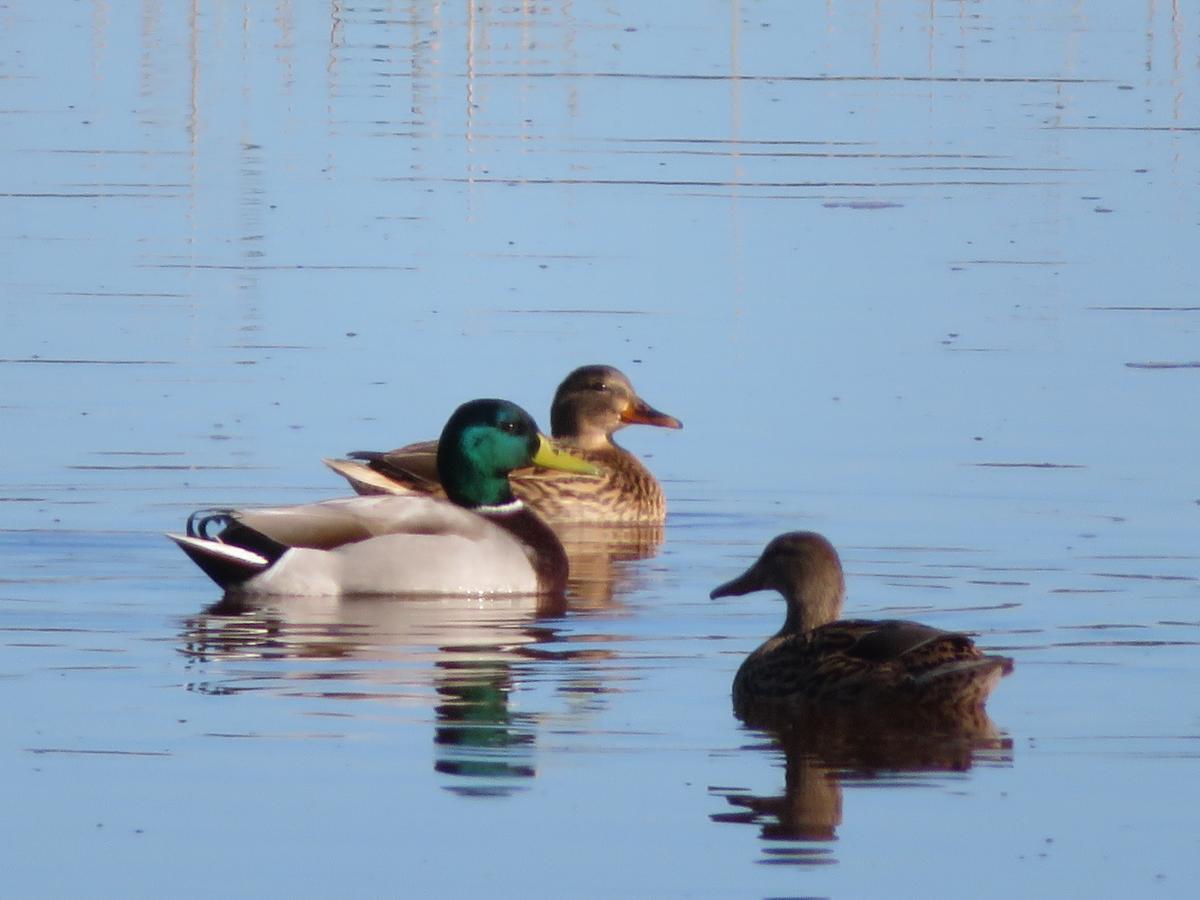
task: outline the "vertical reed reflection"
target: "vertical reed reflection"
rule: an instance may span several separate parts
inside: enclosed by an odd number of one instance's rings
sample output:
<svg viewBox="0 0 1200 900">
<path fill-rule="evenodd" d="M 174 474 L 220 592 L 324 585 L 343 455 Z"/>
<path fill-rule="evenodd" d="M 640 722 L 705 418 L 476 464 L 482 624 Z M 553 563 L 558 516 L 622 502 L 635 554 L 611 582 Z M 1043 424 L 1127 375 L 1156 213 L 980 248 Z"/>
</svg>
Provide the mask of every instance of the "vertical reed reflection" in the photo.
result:
<svg viewBox="0 0 1200 900">
<path fill-rule="evenodd" d="M 1186 32 L 1184 17 L 1180 8 L 1180 0 L 1172 0 L 1171 7 L 1172 61 L 1172 122 L 1178 125 L 1187 124 L 1184 120 L 1184 106 L 1187 63 L 1185 59 L 1185 36 Z M 1193 65 L 1200 65 L 1200 61 L 1193 61 Z"/>
</svg>

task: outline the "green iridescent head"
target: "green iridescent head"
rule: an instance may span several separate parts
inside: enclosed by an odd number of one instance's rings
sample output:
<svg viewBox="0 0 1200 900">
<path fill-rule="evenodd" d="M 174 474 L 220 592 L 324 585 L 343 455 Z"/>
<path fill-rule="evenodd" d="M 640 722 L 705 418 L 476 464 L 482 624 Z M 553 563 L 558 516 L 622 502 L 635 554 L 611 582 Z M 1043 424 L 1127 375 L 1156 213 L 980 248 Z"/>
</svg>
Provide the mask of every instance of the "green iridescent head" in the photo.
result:
<svg viewBox="0 0 1200 900">
<path fill-rule="evenodd" d="M 533 465 L 590 475 L 598 474 L 593 466 L 555 448 L 539 431 L 532 417 L 520 407 L 510 402 L 496 399 L 480 399 L 464 403 L 452 415 L 443 430 L 438 446 L 437 466 L 439 477 L 448 497 L 459 506 L 471 507 L 503 505 L 514 499 L 507 479 L 512 470 Z"/>
</svg>

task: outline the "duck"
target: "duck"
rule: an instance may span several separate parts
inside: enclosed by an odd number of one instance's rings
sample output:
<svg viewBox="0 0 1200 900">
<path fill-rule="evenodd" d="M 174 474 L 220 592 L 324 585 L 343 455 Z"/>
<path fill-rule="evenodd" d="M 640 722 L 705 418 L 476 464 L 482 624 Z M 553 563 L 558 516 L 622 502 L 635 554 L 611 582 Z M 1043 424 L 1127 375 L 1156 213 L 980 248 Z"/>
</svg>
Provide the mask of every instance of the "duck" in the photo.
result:
<svg viewBox="0 0 1200 900">
<path fill-rule="evenodd" d="M 413 594 L 433 596 L 562 594 L 566 584 L 569 563 L 555 532 L 512 492 L 507 476 L 512 470 L 532 465 L 595 476 L 595 467 L 554 447 L 527 412 L 509 401 L 480 398 L 460 405 L 446 423 L 438 443 L 437 471 L 447 499 L 416 494 L 360 496 L 275 508 L 199 510 L 189 517 L 185 534 L 167 534 L 219 587 L 236 596 Z"/>
<path fill-rule="evenodd" d="M 952 710 L 967 715 L 981 708 L 1000 678 L 1013 670 L 1013 659 L 981 652 L 966 634 L 943 630 L 908 620 L 841 620 L 845 591 L 844 573 L 837 551 L 825 537 L 812 531 L 786 532 L 770 541 L 756 562 L 744 574 L 713 589 L 711 598 L 742 595 L 761 590 L 777 590 L 788 603 L 784 627 L 744 659 L 734 678 L 732 692 L 735 711 L 744 718 L 765 711 L 810 711 L 833 708 L 877 709 L 886 712 Z"/>
<path fill-rule="evenodd" d="M 556 389 L 551 409 L 551 432 L 557 446 L 601 469 L 601 478 L 590 478 L 555 470 L 522 470 L 510 476 L 513 492 L 550 524 L 663 525 L 666 513 L 666 499 L 660 483 L 640 460 L 613 440 L 614 433 L 630 423 L 674 429 L 683 428 L 679 419 L 659 411 L 638 396 L 626 374 L 609 365 L 586 365 L 573 370 Z M 443 496 L 436 464 L 438 441 L 425 441 L 386 451 L 354 451 L 345 459 L 324 459 L 325 464 L 348 480 L 358 494 L 414 493 Z"/>
</svg>

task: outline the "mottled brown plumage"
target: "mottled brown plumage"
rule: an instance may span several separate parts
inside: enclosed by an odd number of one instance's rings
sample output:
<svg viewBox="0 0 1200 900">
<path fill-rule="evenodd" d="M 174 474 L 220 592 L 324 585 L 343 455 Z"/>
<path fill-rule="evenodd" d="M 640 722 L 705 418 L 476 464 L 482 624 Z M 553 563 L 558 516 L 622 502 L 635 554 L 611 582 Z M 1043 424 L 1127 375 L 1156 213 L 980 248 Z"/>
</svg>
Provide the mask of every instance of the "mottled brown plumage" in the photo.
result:
<svg viewBox="0 0 1200 900">
<path fill-rule="evenodd" d="M 666 518 L 666 499 L 661 485 L 644 464 L 630 452 L 610 441 L 609 446 L 592 449 L 576 447 L 570 439 L 555 438 L 555 444 L 601 469 L 601 477 L 547 478 L 539 470 L 525 470 L 514 473 L 511 482 L 515 493 L 551 523 L 635 524 L 640 523 L 661 524 Z"/>
<path fill-rule="evenodd" d="M 637 395 L 627 377 L 613 366 L 593 365 L 575 369 L 557 389 L 551 411 L 552 434 L 556 445 L 602 469 L 599 478 L 527 469 L 511 473 L 510 480 L 514 493 L 551 524 L 568 523 L 615 524 L 662 524 L 667 507 L 661 486 L 642 462 L 612 440 L 613 433 L 629 423 L 681 429 L 680 421 L 651 407 Z M 436 469 L 437 441 L 425 441 L 385 452 L 361 451 L 352 453 L 349 460 L 325 460 L 326 464 L 345 477 L 359 494 L 420 493 L 442 496 Z"/>
<path fill-rule="evenodd" d="M 921 706 L 967 709 L 981 707 L 1001 676 L 1012 670 L 1012 659 L 983 654 L 968 636 L 908 621 L 839 620 L 844 598 L 844 577 L 837 553 L 825 538 L 812 532 L 792 532 L 773 539 L 749 571 L 712 591 L 713 598 L 767 589 L 780 591 L 789 607 L 783 628 L 748 656 L 734 677 L 733 694 L 735 708 L 744 718 L 771 710 L 800 709 L 822 704 L 881 704 L 893 709 Z"/>
</svg>

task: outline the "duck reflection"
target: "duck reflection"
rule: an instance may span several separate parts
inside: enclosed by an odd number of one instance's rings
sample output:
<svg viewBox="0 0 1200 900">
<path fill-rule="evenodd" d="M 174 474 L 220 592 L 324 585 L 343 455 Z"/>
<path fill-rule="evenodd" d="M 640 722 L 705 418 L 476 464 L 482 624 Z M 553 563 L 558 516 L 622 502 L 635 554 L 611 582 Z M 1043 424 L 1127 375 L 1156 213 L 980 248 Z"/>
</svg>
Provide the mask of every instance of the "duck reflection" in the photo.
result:
<svg viewBox="0 0 1200 900">
<path fill-rule="evenodd" d="M 875 786 L 910 784 L 913 773 L 964 773 L 976 765 L 1009 765 L 1012 761 L 1012 740 L 999 731 L 983 709 L 955 712 L 916 710 L 868 715 L 862 711 L 811 709 L 801 716 L 778 719 L 749 717 L 746 722 L 752 733 L 766 739 L 744 749 L 784 754 L 785 770 L 784 793 L 761 796 L 735 789 L 712 789 L 737 811 L 711 815 L 713 821 L 757 825 L 762 839 L 771 845 L 763 851 L 771 863 L 824 864 L 836 862 L 831 848 L 822 845 L 837 840 L 837 830 L 843 821 L 843 787 L 848 783 L 870 781 Z"/>
<path fill-rule="evenodd" d="M 620 598 L 637 591 L 644 580 L 641 568 L 630 563 L 655 557 L 664 539 L 664 530 L 661 525 L 647 524 L 599 525 L 583 523 L 556 524 L 555 530 L 566 551 L 569 562 L 568 591 L 572 607 L 578 609 L 599 609 L 612 607 L 620 602 Z"/>
<path fill-rule="evenodd" d="M 512 687 L 511 673 L 508 668 L 480 662 L 438 662 L 439 675 L 435 686 L 440 700 L 435 708 L 437 724 L 433 735 L 437 750 L 434 766 L 436 771 L 469 779 L 486 779 L 488 785 L 451 786 L 456 792 L 472 795 L 493 795 L 507 792 L 507 786 L 494 783 L 499 779 L 527 778 L 536 774 L 533 758 L 537 720 L 529 713 L 514 713 L 509 708 L 508 700 Z"/>
<path fill-rule="evenodd" d="M 552 596 L 524 596 L 511 598 L 447 597 L 416 599 L 410 596 L 322 597 L 242 597 L 228 595 L 185 623 L 183 653 L 198 660 L 260 659 L 309 659 L 420 660 L 439 648 L 483 658 L 509 659 L 525 645 L 554 640 L 556 632 L 546 622 L 562 615 L 566 608 L 565 598 Z"/>
<path fill-rule="evenodd" d="M 226 679 L 194 682 L 192 689 L 220 695 L 261 688 L 272 679 L 292 689 L 300 682 L 300 695 L 335 701 L 377 701 L 403 707 L 433 707 L 434 769 L 455 779 L 446 788 L 467 795 L 503 795 L 518 789 L 521 781 L 536 774 L 536 738 L 543 714 L 510 710 L 509 697 L 525 675 L 522 668 L 536 661 L 604 658 L 610 654 L 602 649 L 558 649 L 561 638 L 552 621 L 566 610 L 563 598 L 482 599 L 471 597 L 418 600 L 397 597 L 341 598 L 286 597 L 261 600 L 226 598 L 185 622 L 181 650 L 196 662 L 287 661 L 287 666 L 228 671 Z M 565 684 L 562 691 L 592 693 L 586 672 L 575 672 L 576 684 Z"/>
</svg>

